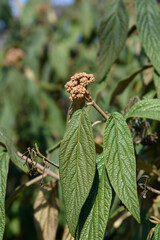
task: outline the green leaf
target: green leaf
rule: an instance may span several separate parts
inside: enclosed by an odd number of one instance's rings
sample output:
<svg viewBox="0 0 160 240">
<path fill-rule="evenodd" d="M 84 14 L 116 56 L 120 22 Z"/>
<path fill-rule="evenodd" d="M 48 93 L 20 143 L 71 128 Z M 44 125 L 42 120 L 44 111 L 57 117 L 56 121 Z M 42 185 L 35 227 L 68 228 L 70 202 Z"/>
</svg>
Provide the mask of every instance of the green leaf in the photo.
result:
<svg viewBox="0 0 160 240">
<path fill-rule="evenodd" d="M 30 171 L 29 170 L 27 166 L 23 164 L 25 163 L 24 162 L 17 154 L 17 152 L 11 140 L 7 135 L 4 130 L 0 128 L 0 142 L 1 142 L 5 145 L 7 149 L 12 162 L 23 171 L 26 172 Z"/>
<path fill-rule="evenodd" d="M 60 147 L 60 157 L 59 159 L 60 163 L 59 169 L 63 195 L 66 212 L 66 217 L 68 226 L 71 233 L 74 237 L 76 229 L 81 209 L 87 198 L 91 188 L 94 179 L 96 166 L 96 157 L 94 139 L 92 131 L 92 127 L 85 109 L 77 110 L 73 115 L 70 122 L 61 144 Z"/>
<path fill-rule="evenodd" d="M 153 240 L 159 240 L 160 238 L 160 224 L 159 222 L 156 226 L 154 231 L 154 235 Z"/>
<path fill-rule="evenodd" d="M 5 227 L 5 212 L 4 205 L 5 201 L 6 187 L 7 179 L 9 164 L 9 155 L 6 150 L 1 147 L 0 148 L 0 240 L 4 239 L 3 238 L 4 231 Z"/>
<path fill-rule="evenodd" d="M 97 77 L 98 81 L 102 81 L 112 65 L 118 57 L 120 52 L 124 46 L 127 35 L 128 27 L 128 15 L 125 7 L 122 0 L 112 0 L 107 1 L 106 9 L 107 11 L 106 15 L 102 21 L 100 27 L 99 31 L 99 35 L 100 47 L 98 55 L 98 62 Z"/>
<path fill-rule="evenodd" d="M 108 181 L 107 174 L 105 169 L 104 158 L 103 154 L 101 154 L 97 157 L 97 161 L 98 176 L 98 180 L 93 182 L 94 188 L 91 189 L 90 195 L 94 201 L 92 208 L 89 214 L 86 219 L 85 219 L 84 218 L 85 214 L 90 207 L 91 203 L 91 199 L 87 199 L 87 200 L 84 206 L 80 216 L 80 225 L 79 232 L 80 236 L 78 239 L 82 240 L 85 239 L 103 239 L 107 223 L 111 203 L 112 195 L 112 191 L 110 185 Z M 95 186 L 97 183 L 97 190 L 99 191 L 93 191 L 95 190 Z M 83 221 L 86 220 L 85 223 Z"/>
<path fill-rule="evenodd" d="M 134 79 L 138 74 L 149 68 L 154 67 L 151 65 L 146 65 L 144 66 L 136 71 L 136 72 L 133 73 L 128 77 L 118 82 L 118 83 L 115 89 L 112 94 L 112 96 L 110 102 L 111 103 L 112 103 L 116 96 L 122 93 L 127 87 Z"/>
<path fill-rule="evenodd" d="M 90 0 L 81 0 L 80 11 L 80 20 L 82 25 L 82 29 L 84 36 L 88 38 L 90 35 L 95 26 L 94 15 L 94 8 L 92 8 L 92 5 Z"/>
<path fill-rule="evenodd" d="M 140 38 L 141 41 L 147 55 L 150 59 L 157 71 L 159 72 L 160 66 L 160 56 L 159 51 L 160 53 L 160 26 L 158 5 L 156 1 L 157 0 L 136 0 L 136 10 L 137 26 Z"/>
<path fill-rule="evenodd" d="M 109 118 L 106 123 L 104 134 L 104 155 L 106 167 L 110 181 L 116 193 L 120 199 L 130 212 L 137 221 L 140 222 L 140 216 L 139 203 L 137 195 L 136 174 L 136 163 L 133 144 L 130 131 L 126 122 L 122 115 L 119 113 L 113 113 Z"/>
<path fill-rule="evenodd" d="M 154 84 L 156 89 L 157 97 L 160 98 L 160 74 L 159 74 L 155 71 L 153 79 Z"/>
<path fill-rule="evenodd" d="M 144 99 L 146 100 L 142 100 L 135 103 L 126 114 L 125 117 L 126 119 L 132 117 L 136 117 L 147 118 L 156 120 L 160 121 L 160 99 Z"/>
</svg>

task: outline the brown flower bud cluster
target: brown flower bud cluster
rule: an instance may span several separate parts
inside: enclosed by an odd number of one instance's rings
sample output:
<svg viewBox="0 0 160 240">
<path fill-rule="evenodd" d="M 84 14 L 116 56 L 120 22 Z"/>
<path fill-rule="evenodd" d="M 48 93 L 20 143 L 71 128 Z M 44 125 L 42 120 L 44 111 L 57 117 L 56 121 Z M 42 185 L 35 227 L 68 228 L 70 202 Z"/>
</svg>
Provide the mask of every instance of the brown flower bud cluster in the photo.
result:
<svg viewBox="0 0 160 240">
<path fill-rule="evenodd" d="M 16 63 L 20 60 L 24 58 L 25 54 L 23 50 L 19 48 L 11 48 L 7 53 L 6 57 L 5 58 L 5 65 L 8 66 L 14 65 Z"/>
<path fill-rule="evenodd" d="M 95 81 L 94 75 L 93 74 L 81 73 L 76 73 L 75 75 L 71 77 L 71 80 L 66 83 L 65 87 L 68 93 L 69 91 L 70 95 L 70 100 L 72 101 L 76 99 L 80 99 L 85 97 L 86 96 L 90 96 L 90 95 L 87 89 L 86 89 L 89 84 Z"/>
</svg>

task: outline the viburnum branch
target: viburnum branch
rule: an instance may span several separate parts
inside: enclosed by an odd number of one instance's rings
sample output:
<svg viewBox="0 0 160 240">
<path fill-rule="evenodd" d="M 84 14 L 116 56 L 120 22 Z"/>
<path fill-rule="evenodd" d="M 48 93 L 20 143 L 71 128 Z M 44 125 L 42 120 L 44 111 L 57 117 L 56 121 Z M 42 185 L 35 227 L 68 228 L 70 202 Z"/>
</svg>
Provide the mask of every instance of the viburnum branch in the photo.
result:
<svg viewBox="0 0 160 240">
<path fill-rule="evenodd" d="M 37 167 L 37 171 L 42 174 L 43 172 L 52 177 L 56 179 L 56 180 L 60 180 L 60 178 L 58 174 L 56 174 L 47 168 L 44 167 L 40 164 L 34 161 L 28 157 L 19 152 L 17 153 L 20 158 L 24 160 L 30 164 L 33 164 L 36 169 Z"/>
<path fill-rule="evenodd" d="M 58 168 L 60 167 L 56 164 L 52 162 L 47 158 L 41 154 L 37 145 L 36 143 L 35 146 L 36 154 L 45 161 L 54 166 Z"/>
<path fill-rule="evenodd" d="M 42 175 L 40 175 L 38 176 L 33 179 L 32 179 L 24 184 L 17 188 L 15 192 L 6 200 L 5 206 L 5 210 L 7 210 L 10 205 L 13 201 L 24 188 L 27 187 L 31 186 L 31 185 L 36 183 L 40 181 L 42 179 Z M 46 172 L 43 176 L 44 179 L 47 175 Z"/>
<path fill-rule="evenodd" d="M 81 73 L 76 73 L 75 75 L 71 77 L 71 80 L 66 83 L 65 87 L 67 91 L 68 92 L 70 93 L 70 97 L 69 97 L 71 101 L 73 101 L 77 99 L 85 99 L 88 103 L 88 105 L 92 105 L 103 117 L 107 120 L 109 116 L 105 114 L 101 108 L 95 103 L 90 94 L 88 90 L 87 91 L 87 86 L 91 83 L 95 81 L 94 76 L 93 74 Z"/>
<path fill-rule="evenodd" d="M 106 120 L 110 117 L 108 115 L 104 113 L 102 109 L 97 105 L 93 99 L 90 101 L 88 101 L 88 100 L 85 96 L 86 101 L 87 100 L 90 106 L 91 105 L 103 116 Z"/>
<path fill-rule="evenodd" d="M 98 124 L 106 122 L 104 121 L 106 120 L 100 121 L 102 120 L 97 120 L 99 121 L 96 121 L 92 123 L 92 127 Z"/>
</svg>

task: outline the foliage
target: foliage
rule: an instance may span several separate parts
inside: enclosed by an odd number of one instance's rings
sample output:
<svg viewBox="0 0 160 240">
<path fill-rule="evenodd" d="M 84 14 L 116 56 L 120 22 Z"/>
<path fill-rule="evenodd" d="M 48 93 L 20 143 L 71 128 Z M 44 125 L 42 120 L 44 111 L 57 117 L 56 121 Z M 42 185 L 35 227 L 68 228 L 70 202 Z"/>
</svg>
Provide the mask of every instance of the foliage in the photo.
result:
<svg viewBox="0 0 160 240">
<path fill-rule="evenodd" d="M 63 239 L 111 239 L 115 240 L 120 239 L 159 239 L 160 231 L 159 223 L 160 213 L 160 190 L 158 189 L 160 178 L 159 146 L 160 142 L 160 85 L 159 68 L 160 64 L 159 53 L 160 40 L 159 25 L 159 1 L 153 0 L 110 0 L 106 1 L 84 0 L 76 1 L 70 6 L 54 6 L 50 1 L 34 0 L 28 0 L 24 6 L 19 6 L 19 15 L 15 18 L 8 1 L 2 0 L 0 6 L 0 122 L 0 239 Z M 70 94 L 71 104 L 67 90 Z"/>
</svg>

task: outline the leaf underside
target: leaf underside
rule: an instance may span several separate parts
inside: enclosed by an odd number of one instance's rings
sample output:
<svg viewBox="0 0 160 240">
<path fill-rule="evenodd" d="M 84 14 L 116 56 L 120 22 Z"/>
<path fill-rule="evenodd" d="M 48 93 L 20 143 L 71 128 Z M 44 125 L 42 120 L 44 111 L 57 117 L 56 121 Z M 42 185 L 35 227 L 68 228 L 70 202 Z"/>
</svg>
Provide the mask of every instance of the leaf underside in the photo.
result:
<svg viewBox="0 0 160 240">
<path fill-rule="evenodd" d="M 104 134 L 104 155 L 106 167 L 111 184 L 116 193 L 120 199 L 130 212 L 137 221 L 140 222 L 140 216 L 139 203 L 137 194 L 136 175 L 136 163 L 133 144 L 130 131 L 123 117 L 120 113 L 113 113 L 109 118 L 106 123 Z"/>
<path fill-rule="evenodd" d="M 96 164 L 96 155 L 95 148 L 94 139 L 92 131 L 92 127 L 85 109 L 77 110 L 73 115 L 70 122 L 61 144 L 60 149 L 60 166 L 59 166 L 63 197 L 65 206 L 67 223 L 72 236 L 74 236 L 76 229 L 81 209 L 86 200 L 91 189 L 95 174 Z"/>
</svg>

